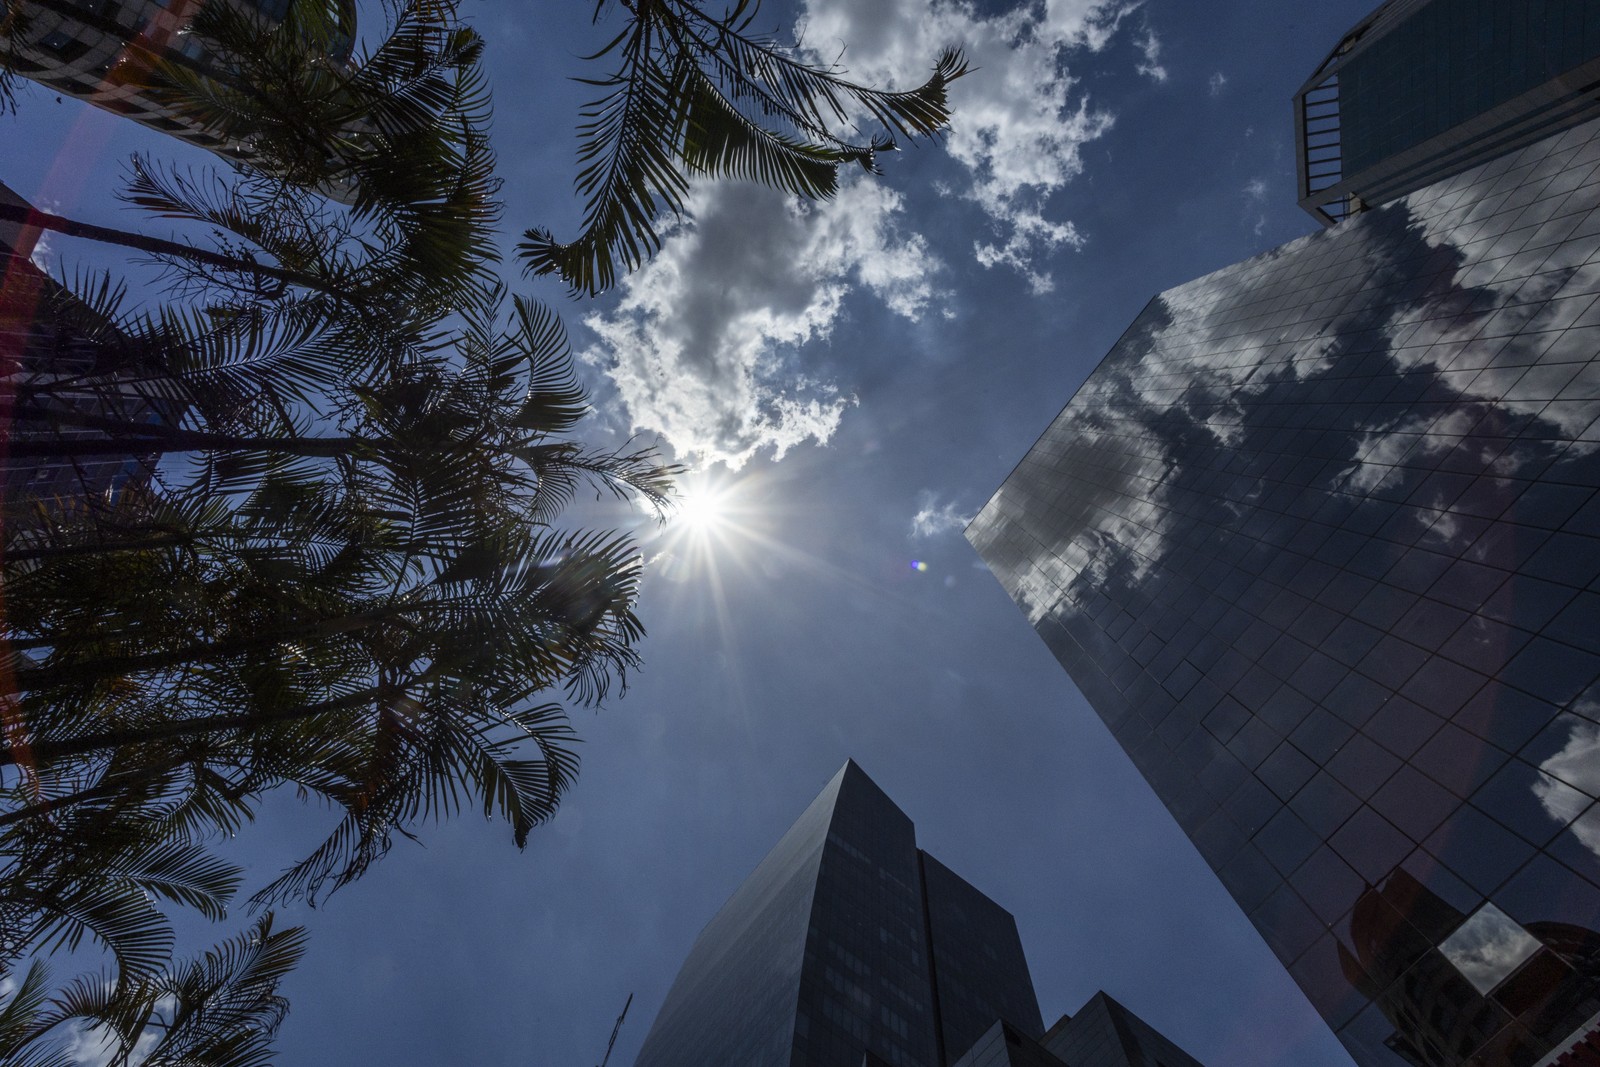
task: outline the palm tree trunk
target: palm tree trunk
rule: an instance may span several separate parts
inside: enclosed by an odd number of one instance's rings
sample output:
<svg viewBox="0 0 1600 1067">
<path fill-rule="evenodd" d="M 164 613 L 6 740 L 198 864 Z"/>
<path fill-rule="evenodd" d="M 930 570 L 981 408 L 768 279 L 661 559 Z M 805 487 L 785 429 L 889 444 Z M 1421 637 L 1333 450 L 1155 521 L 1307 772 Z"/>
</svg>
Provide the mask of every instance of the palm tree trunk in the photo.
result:
<svg viewBox="0 0 1600 1067">
<path fill-rule="evenodd" d="M 10 455 L 26 457 L 73 457 L 219 450 L 279 452 L 307 457 L 328 458 L 359 455 L 377 444 L 368 438 L 346 436 L 334 438 L 243 436 L 192 430 L 170 424 L 139 422 L 24 402 L 13 405 L 10 414 L 14 422 L 50 421 L 56 425 L 105 431 L 111 438 L 66 438 L 52 432 L 14 431 L 6 452 Z M 7 414 L 4 402 L 0 398 L 0 416 Z"/>
<path fill-rule="evenodd" d="M 74 544 L 38 548 L 10 549 L 0 554 L 0 564 L 11 564 L 128 551 L 143 551 L 191 544 L 200 538 L 192 534 L 175 533 L 132 540 Z"/>
<path fill-rule="evenodd" d="M 37 764 L 129 745 L 287 722 L 359 707 L 399 695 L 405 686 L 388 682 L 330 700 L 269 711 L 214 715 L 191 719 L 181 719 L 143 727 L 105 730 L 58 741 L 32 741 L 25 749 L 27 759 Z M 22 761 L 21 746 L 9 746 L 0 750 L 0 766 L 14 765 Z M 404 683 L 413 685 L 426 681 L 433 673 L 432 667 Z"/>
<path fill-rule="evenodd" d="M 360 438 L 305 438 L 249 437 L 158 427 L 146 424 L 125 426 L 133 432 L 124 438 L 13 438 L 6 448 L 12 458 L 65 458 L 113 455 L 144 455 L 217 450 L 275 452 L 312 458 L 336 458 L 358 453 L 366 449 L 370 442 Z"/>
<path fill-rule="evenodd" d="M 118 795 L 138 781 L 145 781 L 175 768 L 181 761 L 167 760 L 139 769 L 136 773 L 124 775 L 113 780 L 102 780 L 99 784 L 73 793 L 46 799 L 0 816 L 0 828 L 36 817 L 46 815 L 72 805 Z M 33 751 L 30 747 L 30 757 Z"/>
<path fill-rule="evenodd" d="M 131 655 L 94 657 L 86 660 L 30 668 L 18 667 L 13 671 L 12 686 L 15 693 L 31 692 L 62 684 L 83 684 L 130 673 L 165 670 L 197 663 L 214 663 L 227 657 L 291 641 L 303 641 L 362 631 L 378 624 L 405 609 L 398 606 L 377 611 L 339 617 L 304 626 L 279 629 L 216 642 L 201 642 L 175 649 Z M 24 639 L 8 642 L 11 650 L 26 651 L 33 647 L 59 647 L 59 641 L 41 638 L 33 641 Z"/>
<path fill-rule="evenodd" d="M 226 255 L 168 240 L 73 220 L 28 206 L 0 203 L 0 221 L 8 221 L 83 238 L 130 248 L 156 255 L 172 256 L 226 270 L 269 278 L 336 296 L 349 295 L 318 278 L 299 272 Z"/>
</svg>

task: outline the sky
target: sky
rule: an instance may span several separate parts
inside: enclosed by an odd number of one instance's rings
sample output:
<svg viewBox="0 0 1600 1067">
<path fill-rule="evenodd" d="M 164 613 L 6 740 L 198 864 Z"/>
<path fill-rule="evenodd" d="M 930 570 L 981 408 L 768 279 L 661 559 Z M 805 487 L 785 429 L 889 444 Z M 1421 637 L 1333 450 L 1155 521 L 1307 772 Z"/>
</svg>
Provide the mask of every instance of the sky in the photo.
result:
<svg viewBox="0 0 1600 1067">
<path fill-rule="evenodd" d="M 847 758 L 854 757 L 916 823 L 921 845 L 1015 914 L 1047 1022 L 1104 989 L 1212 1067 L 1348 1067 L 1350 1061 L 960 533 L 1152 295 L 1314 229 L 1294 202 L 1291 94 L 1373 0 L 1126 0 L 959 4 L 938 0 L 796 0 L 762 8 L 771 29 L 879 85 L 918 83 L 944 45 L 963 46 L 976 69 L 953 87 L 954 126 L 946 139 L 889 156 L 881 179 L 849 174 L 834 202 L 804 205 L 747 185 L 697 184 L 657 259 L 605 297 L 574 302 L 555 284 L 521 281 L 508 253 L 529 225 L 574 234 L 581 206 L 571 190 L 583 60 L 616 31 L 590 25 L 591 3 L 521 5 L 465 0 L 463 12 L 486 36 L 505 198 L 507 278 L 563 310 L 594 394 L 596 439 L 641 435 L 697 469 L 686 488 L 718 498 L 719 520 L 703 529 L 590 510 L 579 518 L 632 525 L 652 562 L 642 597 L 644 671 L 602 709 L 573 708 L 584 770 L 558 816 L 518 853 L 505 826 L 463 816 L 401 844 L 360 883 L 282 917 L 311 927 L 311 953 L 285 987 L 294 1007 L 280 1037 L 281 1063 L 594 1067 L 626 998 L 634 997 L 610 1063 L 629 1065 L 696 933 Z M 43 207 L 108 225 L 135 221 L 110 195 L 134 150 L 204 165 L 208 157 L 117 117 L 32 89 L 7 127 L 0 179 Z M 275 796 L 236 847 L 258 884 L 329 826 L 330 814 Z M 57 271 L 99 262 L 96 251 L 56 238 L 45 255 Z"/>
</svg>

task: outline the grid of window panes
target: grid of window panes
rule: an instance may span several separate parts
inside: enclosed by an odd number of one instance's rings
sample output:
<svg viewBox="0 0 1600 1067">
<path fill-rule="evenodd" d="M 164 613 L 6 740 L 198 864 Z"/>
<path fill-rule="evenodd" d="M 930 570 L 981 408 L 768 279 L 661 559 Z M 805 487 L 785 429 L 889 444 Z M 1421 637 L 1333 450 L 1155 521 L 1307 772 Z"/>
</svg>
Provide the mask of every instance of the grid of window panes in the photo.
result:
<svg viewBox="0 0 1600 1067">
<path fill-rule="evenodd" d="M 1141 1018 L 1108 997 L 1104 997 L 1112 1011 L 1116 1014 L 1125 1034 L 1131 1039 L 1135 1067 L 1203 1067 L 1200 1063 Z M 1086 1061 L 1073 1067 L 1096 1067 L 1094 1063 Z"/>
<path fill-rule="evenodd" d="M 130 76 L 118 67 L 128 56 L 127 42 L 136 41 L 144 48 L 157 53 L 180 53 L 196 60 L 202 56 L 200 42 L 181 33 L 187 18 L 168 9 L 156 0 L 82 0 L 74 9 L 53 9 L 27 2 L 22 6 L 28 20 L 27 42 L 6 60 L 20 73 L 58 92 L 68 94 L 209 148 L 220 144 L 217 138 L 176 117 L 153 98 L 143 86 L 139 75 Z"/>
<path fill-rule="evenodd" d="M 1001 1018 L 1023 1033 L 1035 1039 L 1043 1033 L 1042 1020 L 1021 941 L 1012 915 L 931 856 L 922 853 L 923 887 L 934 960 L 934 973 L 944 1051 L 948 1060 L 958 1056 Z"/>
<path fill-rule="evenodd" d="M 1600 124 L 1588 123 L 1155 298 L 970 526 L 970 539 L 1275 951 L 1362 1066 L 1488 1062 L 1529 1065 L 1600 1008 L 1600 807 L 1600 426 Z M 1485 948 L 1446 944 L 1456 931 L 1497 929 L 1486 903 L 1541 946 L 1509 970 L 1484 966 Z"/>
<path fill-rule="evenodd" d="M 98 438 L 100 433 L 81 427 L 82 412 L 113 416 L 125 422 L 170 421 L 178 417 L 168 391 L 148 374 L 102 369 L 110 343 L 86 335 L 80 324 L 84 306 L 27 258 L 33 246 L 19 250 L 10 244 L 17 227 L 0 227 L 0 349 L 19 358 L 10 377 L 9 388 L 30 394 L 47 420 L 17 423 L 10 428 L 12 441 L 55 437 Z M 74 510 L 95 499 L 114 499 L 128 487 L 143 484 L 154 472 L 155 456 L 134 454 L 131 446 L 126 456 L 49 458 L 0 456 L 0 524 L 16 527 L 33 525 L 48 513 Z M 0 183 L 0 203 L 23 207 L 28 204 Z"/>
<path fill-rule="evenodd" d="M 1012 916 L 917 848 L 913 823 L 856 764 L 848 763 L 698 936 L 644 1043 L 636 1067 L 702 1067 L 706 1064 L 773 1067 L 935 1067 L 950 1060 L 1003 1016 L 1039 1032 L 1037 1003 Z M 963 1047 L 939 1049 L 934 974 L 927 948 L 929 929 L 946 942 L 938 958 L 955 1016 L 943 1030 Z"/>
<path fill-rule="evenodd" d="M 1432 0 L 1346 60 L 1339 68 L 1339 96 L 1344 174 L 1349 175 L 1476 117 L 1600 55 L 1600 8 L 1590 0 L 1541 0 L 1537 3 L 1508 3 L 1503 0 Z"/>
<path fill-rule="evenodd" d="M 938 1067 L 914 825 L 868 777 L 852 764 L 844 772 L 818 872 L 799 990 L 799 1022 L 796 1028 L 794 1067 L 858 1067 L 866 1050 L 891 1067 Z"/>
</svg>

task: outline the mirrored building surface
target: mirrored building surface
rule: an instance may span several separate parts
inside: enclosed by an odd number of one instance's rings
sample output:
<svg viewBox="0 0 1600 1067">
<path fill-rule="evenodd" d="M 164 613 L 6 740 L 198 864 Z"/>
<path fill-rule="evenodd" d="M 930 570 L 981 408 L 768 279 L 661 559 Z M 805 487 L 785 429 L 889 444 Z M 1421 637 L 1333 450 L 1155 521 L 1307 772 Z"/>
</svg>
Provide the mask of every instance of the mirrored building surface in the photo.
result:
<svg viewBox="0 0 1600 1067">
<path fill-rule="evenodd" d="M 863 1061 L 895 1067 L 939 1067 L 969 1046 L 1000 1016 L 1036 1037 L 1044 1027 L 1012 916 L 917 848 L 913 823 L 854 762 L 847 763 L 703 930 L 670 990 L 637 1060 L 638 1067 L 782 1066 L 787 1067 L 861 1067 Z"/>
<path fill-rule="evenodd" d="M 1044 1028 L 1015 922 L 1009 913 L 918 847 L 912 822 L 855 763 L 847 763 L 698 936 L 635 1061 L 639 1067 L 885 1067 L 987 1067 L 991 1036 L 999 1034 L 999 1053 L 1044 1039 Z M 1123 1061 L 1086 1055 L 1068 1061 L 1070 1067 L 1122 1067 Z M 1018 1067 L 1035 1067 L 1032 1060 L 992 1060 Z M 1059 1067 L 1060 1060 L 1044 1059 L 1036 1067 Z M 1166 1067 L 1199 1067 L 1187 1058 Z M 1080 1031 L 1097 1017 L 1087 1008 Z"/>
<path fill-rule="evenodd" d="M 1600 122 L 1563 131 L 1321 232 L 1156 296 L 975 519 L 968 537 L 1311 1000 L 1362 1066 L 1555 1063 L 1600 1014 L 1594 938 L 1600 919 L 1600 411 Z"/>
<path fill-rule="evenodd" d="M 1600 7 L 1591 0 L 1388 0 L 1346 34 L 1295 97 L 1301 206 L 1329 225 L 1364 205 L 1383 203 L 1580 121 L 1600 116 Z"/>
</svg>

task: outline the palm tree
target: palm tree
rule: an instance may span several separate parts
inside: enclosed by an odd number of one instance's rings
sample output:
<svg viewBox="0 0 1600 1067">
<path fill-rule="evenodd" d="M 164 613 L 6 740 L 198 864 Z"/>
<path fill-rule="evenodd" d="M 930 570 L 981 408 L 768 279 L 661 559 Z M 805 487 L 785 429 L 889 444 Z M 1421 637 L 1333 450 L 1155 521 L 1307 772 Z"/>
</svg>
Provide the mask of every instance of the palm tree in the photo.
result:
<svg viewBox="0 0 1600 1067">
<path fill-rule="evenodd" d="M 271 1062 L 272 1042 L 289 1006 L 277 987 L 304 954 L 305 934 L 298 926 L 275 930 L 269 913 L 245 932 L 206 952 L 202 957 L 131 983 L 103 977 L 80 977 L 51 998 L 46 964 L 35 960 L 0 1010 L 0 1059 L 29 1067 L 65 1067 L 78 1061 L 68 1054 L 67 1046 L 82 1030 L 102 1038 L 113 1062 L 138 1063 L 145 1067 L 191 1067 L 196 1064 L 227 1064 L 231 1067 L 257 1067 Z"/>
<path fill-rule="evenodd" d="M 452 335 L 431 338 L 432 356 L 351 388 L 345 433 L 317 437 L 309 454 L 295 435 L 230 437 L 182 428 L 107 428 L 123 448 L 199 449 L 187 488 L 160 496 L 132 494 L 101 509 L 55 516 L 13 537 L 9 566 L 10 681 L 21 702 L 0 762 L 27 770 L 0 825 L 21 834 L 76 807 L 149 822 L 172 818 L 228 831 L 249 799 L 287 781 L 344 807 L 349 816 L 339 835 L 267 894 L 314 892 L 331 876 L 337 886 L 360 872 L 414 821 L 453 810 L 462 787 L 508 819 L 519 846 L 533 825 L 550 816 L 576 768 L 565 716 L 538 694 L 559 685 L 580 702 L 597 700 L 636 663 L 638 554 L 626 536 L 560 533 L 552 527 L 582 485 L 664 507 L 674 473 L 645 448 L 595 453 L 564 439 L 588 410 L 564 332 L 549 310 L 518 299 L 508 317 L 472 312 Z"/>
<path fill-rule="evenodd" d="M 325 895 L 363 874 L 399 837 L 470 806 L 507 822 L 518 847 L 555 809 L 578 767 L 563 702 L 598 702 L 638 664 L 640 554 L 626 535 L 562 530 L 561 512 L 584 488 L 665 506 L 675 472 L 648 449 L 589 450 L 568 439 L 588 408 L 556 317 L 492 283 L 496 189 L 477 39 L 446 0 L 407 0 L 386 42 L 351 65 L 332 61 L 348 28 L 338 4 L 299 0 L 276 29 L 229 5 L 209 4 L 193 27 L 218 61 L 212 70 L 149 61 L 149 89 L 240 150 L 251 170 L 228 178 L 200 178 L 140 160 L 126 198 L 143 211 L 202 225 L 222 237 L 208 248 L 95 231 L 160 257 L 186 306 L 121 317 L 112 295 L 94 296 L 83 319 L 99 360 L 22 381 L 9 407 L 29 432 L 12 454 L 75 461 L 119 451 L 163 458 L 149 483 L 5 530 L 7 648 L 0 669 L 0 901 L 1 958 L 97 939 L 117 961 L 116 978 L 78 986 L 48 1015 L 30 985 L 0 1012 L 0 1033 L 42 1034 L 76 1019 L 100 1023 L 127 1051 L 154 1028 L 184 1030 L 160 1005 L 230 997 L 226 959 L 193 973 L 191 1001 L 162 972 L 172 941 L 154 899 L 216 915 L 238 879 L 203 846 L 251 821 L 265 793 L 287 787 L 341 812 L 332 835 L 251 898 L 254 905 Z M 712 18 L 688 0 L 625 0 L 630 24 L 602 53 L 622 62 L 584 125 L 585 232 L 569 246 L 529 231 L 529 268 L 596 292 L 654 250 L 657 210 L 679 211 L 690 173 L 754 178 L 803 196 L 831 196 L 844 161 L 872 168 L 893 135 L 931 136 L 946 122 L 944 87 L 965 69 L 958 53 L 944 54 L 926 86 L 901 94 L 870 89 L 794 59 L 750 32 L 752 2 Z M 166 415 L 136 422 L 117 416 L 113 396 L 132 388 Z M 887 132 L 860 145 L 835 135 L 857 108 Z M 275 1025 L 270 984 L 256 983 L 255 1016 Z"/>
<path fill-rule="evenodd" d="M 199 178 L 138 158 L 125 200 L 159 217 L 194 222 L 221 236 L 218 250 L 84 222 L 0 201 L 0 218 L 144 252 L 202 291 L 260 304 L 300 289 L 368 309 L 376 322 L 397 307 L 449 309 L 492 286 L 497 182 L 487 134 L 489 102 L 480 67 L 482 39 L 459 21 L 450 0 L 409 0 L 396 6 L 394 26 L 372 52 L 335 60 L 330 55 L 348 55 L 353 13 L 348 3 L 294 0 L 278 22 L 230 4 L 205 4 L 188 27 L 212 57 L 206 65 L 129 46 L 149 97 L 230 145 L 250 168 L 225 180 L 214 174 Z M 337 209 L 306 190 L 337 194 L 347 205 Z"/>
<path fill-rule="evenodd" d="M 335 195 L 349 205 L 350 225 L 383 250 L 364 264 L 392 279 L 409 280 L 405 302 L 421 307 L 455 307 L 493 283 L 497 182 L 488 145 L 489 99 L 481 69 L 482 37 L 459 21 L 454 0 L 408 0 L 394 8 L 394 22 L 381 44 L 369 51 L 350 54 L 354 5 L 326 0 L 292 0 L 281 20 L 269 20 L 243 6 L 207 3 L 196 15 L 188 31 L 203 42 L 213 61 L 203 70 L 151 57 L 150 95 L 201 128 L 234 146 L 254 170 L 269 177 L 279 196 L 303 203 L 303 189 Z M 212 211 L 192 212 L 194 198 L 168 188 L 136 188 L 132 200 L 159 212 L 216 222 Z M 234 212 L 223 215 L 228 223 L 248 221 Z"/>
<path fill-rule="evenodd" d="M 109 817 L 106 813 L 82 809 L 66 819 L 33 821 L 23 833 L 7 833 L 0 843 L 0 951 L 0 969 L 27 952 L 45 953 L 56 947 L 76 948 L 87 939 L 110 952 L 124 978 L 137 981 L 155 974 L 167 962 L 174 939 L 171 926 L 156 901 L 164 901 L 196 909 L 207 918 L 219 920 L 241 883 L 239 869 L 208 854 L 198 842 L 177 838 L 152 824 Z"/>
<path fill-rule="evenodd" d="M 179 289 L 195 287 L 208 303 L 125 321 L 108 295 L 84 313 L 101 357 L 85 372 L 22 383 L 11 410 L 30 431 L 12 454 L 73 459 L 110 452 L 170 457 L 150 487 L 8 530 L 9 711 L 0 763 L 21 768 L 0 826 L 16 847 L 70 825 L 163 827 L 177 841 L 236 828 L 264 792 L 286 783 L 343 807 L 347 818 L 332 840 L 264 892 L 311 895 L 354 878 L 417 820 L 450 812 L 467 796 L 508 820 L 517 844 L 554 809 L 577 767 L 563 710 L 540 695 L 561 685 L 572 700 L 597 700 L 636 663 L 638 554 L 625 536 L 557 532 L 559 513 L 582 486 L 663 506 L 673 473 L 647 449 L 587 450 L 565 438 L 587 411 L 564 332 L 549 310 L 518 300 L 504 317 L 504 290 L 480 283 L 493 185 L 476 64 L 480 41 L 451 22 L 449 6 L 421 4 L 389 39 L 409 42 L 361 65 L 366 81 L 308 75 L 309 93 L 344 105 L 309 135 L 289 122 L 252 118 L 255 176 L 209 183 L 143 163 L 128 198 L 146 211 L 205 222 L 230 236 L 217 259 L 173 254 Z M 199 24 L 219 52 L 281 79 L 327 51 L 326 25 L 257 41 L 261 26 L 225 13 Z M 227 120 L 250 101 L 185 70 L 171 82 Z M 290 180 L 356 190 L 348 215 L 284 193 Z M 115 394 L 145 389 L 172 417 L 132 422 L 116 412 Z M 294 276 L 262 285 L 255 248 Z M 405 90 L 417 99 L 380 114 L 370 100 Z"/>
<path fill-rule="evenodd" d="M 620 271 L 633 271 L 659 248 L 658 215 L 681 215 L 690 176 L 727 177 L 758 181 L 798 196 L 823 200 L 835 194 L 840 164 L 855 163 L 876 174 L 878 153 L 895 148 L 894 137 L 934 137 L 948 123 L 947 86 L 967 70 L 960 52 L 950 48 L 937 57 L 930 80 L 910 91 L 886 91 L 851 82 L 836 68 L 807 63 L 752 30 L 760 0 L 735 0 L 721 16 L 708 13 L 697 0 L 595 0 L 595 21 L 619 4 L 627 10 L 627 24 L 594 58 L 616 56 L 619 68 L 595 83 L 606 91 L 583 111 L 577 188 L 585 200 L 584 230 L 571 243 L 558 243 L 547 229 L 529 229 L 519 249 L 530 274 L 556 274 L 576 292 L 594 294 L 615 286 Z M 850 125 L 859 113 L 883 131 L 864 142 L 847 140 L 836 132 Z"/>
</svg>

